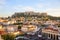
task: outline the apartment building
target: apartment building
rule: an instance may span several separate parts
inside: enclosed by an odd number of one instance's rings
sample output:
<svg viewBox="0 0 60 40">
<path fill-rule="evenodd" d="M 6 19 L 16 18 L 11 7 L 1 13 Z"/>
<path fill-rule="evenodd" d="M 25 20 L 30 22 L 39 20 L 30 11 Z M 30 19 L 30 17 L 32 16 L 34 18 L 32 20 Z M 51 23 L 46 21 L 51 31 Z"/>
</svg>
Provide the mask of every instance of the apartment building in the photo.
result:
<svg viewBox="0 0 60 40">
<path fill-rule="evenodd" d="M 60 40 L 60 34 L 58 28 L 54 28 L 53 26 L 48 26 L 50 27 L 44 28 L 42 30 L 42 35 L 49 38 L 53 40 Z"/>
</svg>

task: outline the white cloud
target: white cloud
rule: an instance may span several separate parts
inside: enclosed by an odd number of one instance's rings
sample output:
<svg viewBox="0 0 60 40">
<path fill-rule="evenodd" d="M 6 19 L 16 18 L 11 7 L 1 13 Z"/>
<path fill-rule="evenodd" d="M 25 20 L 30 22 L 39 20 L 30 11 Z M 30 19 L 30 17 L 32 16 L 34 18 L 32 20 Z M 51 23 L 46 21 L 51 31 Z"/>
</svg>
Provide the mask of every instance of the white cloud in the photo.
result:
<svg viewBox="0 0 60 40">
<path fill-rule="evenodd" d="M 6 0 L 0 0 L 0 9 L 3 8 L 6 2 Z"/>
<path fill-rule="evenodd" d="M 49 3 L 46 4 L 40 3 L 36 5 L 38 9 L 39 8 L 38 12 L 39 11 L 42 12 L 46 12 L 50 15 L 55 16 L 60 16 L 60 8 L 56 7 L 51 7 L 51 4 Z M 53 5 L 52 4 L 52 6 L 53 6 Z M 41 10 L 42 11 L 40 11 L 40 10 Z"/>
<path fill-rule="evenodd" d="M 5 3 L 6 0 L 0 0 L 0 5 L 6 4 Z"/>
<path fill-rule="evenodd" d="M 39 8 L 45 7 L 44 6 L 44 5 L 40 3 L 40 4 L 35 5 Z"/>
<path fill-rule="evenodd" d="M 42 10 L 43 5 L 42 4 L 41 7 L 37 7 L 36 5 L 36 8 L 31 6 L 26 6 L 18 5 L 17 7 L 17 5 L 13 7 L 14 12 L 26 11 L 31 11 L 40 12 L 44 12 L 46 10 Z M 39 6 L 41 5 L 39 5 L 37 5 Z"/>
<path fill-rule="evenodd" d="M 15 12 L 26 11 L 31 11 L 42 12 L 46 12 L 50 15 L 55 16 L 60 16 L 60 8 L 46 8 L 45 10 L 41 10 L 43 6 L 44 8 L 44 5 L 39 6 L 41 7 L 34 8 L 30 6 L 24 6 L 18 5 L 20 6 L 15 6 L 14 9 Z M 38 8 L 38 9 L 37 10 L 37 8 Z"/>
<path fill-rule="evenodd" d="M 14 9 L 14 11 L 19 11 L 17 12 L 24 11 L 34 11 L 36 10 L 32 7 L 28 6 L 24 6 L 18 5 L 20 6 L 15 6 Z"/>
<path fill-rule="evenodd" d="M 52 9 L 54 8 L 50 8 L 45 11 L 50 15 L 55 16 L 60 16 L 60 8 L 56 8 Z"/>
<path fill-rule="evenodd" d="M 29 6 L 21 8 L 24 9 L 26 11 L 35 11 L 33 7 L 30 7 Z"/>
</svg>

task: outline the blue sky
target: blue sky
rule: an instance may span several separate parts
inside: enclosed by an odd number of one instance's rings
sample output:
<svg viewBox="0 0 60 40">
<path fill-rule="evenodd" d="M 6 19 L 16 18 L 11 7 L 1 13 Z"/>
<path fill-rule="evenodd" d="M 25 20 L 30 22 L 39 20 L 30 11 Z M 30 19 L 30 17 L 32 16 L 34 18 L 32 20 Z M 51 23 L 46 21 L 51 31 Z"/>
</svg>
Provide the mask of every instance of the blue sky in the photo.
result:
<svg viewBox="0 0 60 40">
<path fill-rule="evenodd" d="M 47 12 L 49 15 L 56 16 L 60 16 L 60 0 L 0 0 L 0 16 L 10 16 L 16 12 L 31 11 L 43 12 Z"/>
</svg>

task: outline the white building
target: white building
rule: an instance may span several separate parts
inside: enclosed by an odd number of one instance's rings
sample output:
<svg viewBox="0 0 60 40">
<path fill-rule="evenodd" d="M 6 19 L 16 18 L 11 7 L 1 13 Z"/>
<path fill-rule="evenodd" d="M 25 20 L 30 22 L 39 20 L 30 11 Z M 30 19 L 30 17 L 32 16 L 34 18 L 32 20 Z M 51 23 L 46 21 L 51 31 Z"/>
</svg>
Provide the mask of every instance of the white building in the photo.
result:
<svg viewBox="0 0 60 40">
<path fill-rule="evenodd" d="M 39 31 L 37 30 L 38 28 L 38 27 L 34 25 L 23 25 L 23 27 L 21 29 L 22 31 L 29 34 L 37 32 L 35 31 Z"/>
<path fill-rule="evenodd" d="M 18 27 L 14 25 L 10 25 L 6 27 L 6 30 L 8 33 L 15 32 L 18 30 Z"/>
</svg>

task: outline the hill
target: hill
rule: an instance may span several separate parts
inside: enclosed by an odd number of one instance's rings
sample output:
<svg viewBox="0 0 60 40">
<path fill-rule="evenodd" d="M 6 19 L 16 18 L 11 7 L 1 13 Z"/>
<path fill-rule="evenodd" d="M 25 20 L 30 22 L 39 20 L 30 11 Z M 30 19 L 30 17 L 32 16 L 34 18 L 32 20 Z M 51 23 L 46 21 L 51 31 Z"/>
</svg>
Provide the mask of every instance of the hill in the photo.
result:
<svg viewBox="0 0 60 40">
<path fill-rule="evenodd" d="M 52 20 L 60 20 L 60 17 L 54 17 L 50 15 L 47 15 L 47 13 L 43 13 L 37 12 L 18 12 L 14 13 L 11 17 L 13 18 L 18 17 L 23 17 L 21 16 L 26 17 L 33 17 L 42 18 L 43 17 L 44 18 L 48 18 Z"/>
</svg>

